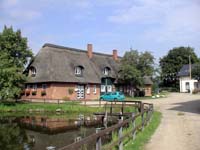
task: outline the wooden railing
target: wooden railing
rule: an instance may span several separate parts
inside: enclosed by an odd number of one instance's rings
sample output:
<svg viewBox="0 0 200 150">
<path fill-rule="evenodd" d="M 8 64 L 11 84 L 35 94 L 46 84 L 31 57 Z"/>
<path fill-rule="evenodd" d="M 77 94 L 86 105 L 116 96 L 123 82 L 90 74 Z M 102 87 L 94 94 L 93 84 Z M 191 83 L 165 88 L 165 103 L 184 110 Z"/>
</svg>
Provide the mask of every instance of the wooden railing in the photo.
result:
<svg viewBox="0 0 200 150">
<path fill-rule="evenodd" d="M 112 106 L 109 108 L 112 109 L 116 106 L 120 103 L 121 103 L 121 112 L 119 116 L 120 118 L 118 123 L 110 127 L 106 128 L 103 130 L 97 129 L 95 133 L 89 136 L 84 138 L 79 141 L 63 147 L 58 149 L 59 150 L 81 150 L 84 145 L 89 145 L 95 141 L 96 143 L 96 150 L 100 150 L 107 149 L 105 150 L 113 149 L 114 146 L 117 146 L 119 150 L 123 150 L 123 143 L 125 138 L 129 138 L 132 137 L 133 141 L 136 137 L 136 132 L 142 132 L 145 126 L 150 122 L 153 112 L 153 104 L 145 103 L 140 102 L 142 101 L 126 101 L 122 102 L 116 102 L 108 104 L 108 102 L 105 107 Z M 137 113 L 132 112 L 130 117 L 129 118 L 124 120 L 123 110 L 125 106 L 129 106 L 134 103 L 138 105 L 139 107 L 139 112 Z M 112 141 L 108 144 L 104 145 L 102 145 L 102 138 L 106 135 L 114 133 L 118 132 L 118 138 L 116 141 Z M 125 133 L 123 133 L 123 129 L 128 127 L 127 126 L 131 127 L 129 132 Z M 140 118 L 140 123 L 136 124 L 136 118 Z M 110 109 L 110 115 L 113 113 Z"/>
</svg>

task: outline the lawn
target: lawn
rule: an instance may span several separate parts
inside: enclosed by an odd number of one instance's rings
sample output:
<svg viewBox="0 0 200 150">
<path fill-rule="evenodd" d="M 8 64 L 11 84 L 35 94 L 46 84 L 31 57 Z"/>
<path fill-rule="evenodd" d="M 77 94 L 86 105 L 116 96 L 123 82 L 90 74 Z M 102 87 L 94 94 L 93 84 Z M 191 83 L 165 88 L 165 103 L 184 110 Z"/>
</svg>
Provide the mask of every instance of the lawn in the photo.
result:
<svg viewBox="0 0 200 150">
<path fill-rule="evenodd" d="M 142 150 L 144 149 L 144 145 L 148 142 L 153 134 L 156 130 L 160 123 L 161 119 L 162 116 L 160 112 L 156 112 L 156 110 L 153 115 L 152 119 L 149 125 L 145 127 L 144 131 L 142 132 L 138 132 L 137 136 L 136 134 L 136 138 L 133 142 L 133 140 L 129 140 L 126 145 L 125 144 L 124 150 Z"/>
<path fill-rule="evenodd" d="M 14 102 L 10 103 L 0 103 L 0 112 L 55 112 L 57 111 L 65 113 L 90 113 L 97 112 L 102 110 L 102 108 L 96 107 L 90 107 L 82 105 L 79 104 L 81 103 L 75 102 L 68 102 L 60 104 L 42 103 L 17 103 Z"/>
</svg>

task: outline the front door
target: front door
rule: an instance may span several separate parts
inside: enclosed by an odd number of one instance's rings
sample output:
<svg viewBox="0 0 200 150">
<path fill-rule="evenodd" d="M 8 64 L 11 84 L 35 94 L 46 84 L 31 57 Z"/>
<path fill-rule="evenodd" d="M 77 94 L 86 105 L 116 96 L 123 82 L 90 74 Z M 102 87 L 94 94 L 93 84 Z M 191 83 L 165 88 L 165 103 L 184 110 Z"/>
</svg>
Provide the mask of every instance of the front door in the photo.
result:
<svg viewBox="0 0 200 150">
<path fill-rule="evenodd" d="M 84 89 L 84 85 L 78 85 L 77 88 L 77 99 L 84 99 L 84 94 L 85 96 Z"/>
</svg>

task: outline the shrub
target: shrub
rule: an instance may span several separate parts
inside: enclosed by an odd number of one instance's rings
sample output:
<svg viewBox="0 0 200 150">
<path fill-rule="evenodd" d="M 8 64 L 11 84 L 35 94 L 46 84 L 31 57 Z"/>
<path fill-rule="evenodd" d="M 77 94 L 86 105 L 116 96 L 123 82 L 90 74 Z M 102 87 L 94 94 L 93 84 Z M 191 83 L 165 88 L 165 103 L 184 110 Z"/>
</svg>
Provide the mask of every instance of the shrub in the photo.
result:
<svg viewBox="0 0 200 150">
<path fill-rule="evenodd" d="M 42 96 L 46 95 L 46 91 L 44 90 L 42 91 L 41 92 L 41 96 Z"/>
<path fill-rule="evenodd" d="M 32 95 L 36 95 L 37 93 L 37 91 L 32 91 Z"/>
<path fill-rule="evenodd" d="M 196 94 L 200 92 L 200 89 L 194 89 L 192 92 L 192 94 Z"/>
<path fill-rule="evenodd" d="M 71 96 L 72 95 L 74 91 L 71 87 L 70 89 L 69 87 L 68 92 Z"/>
<path fill-rule="evenodd" d="M 139 97 L 144 97 L 145 95 L 145 91 L 139 91 Z"/>
<path fill-rule="evenodd" d="M 62 98 L 63 100 L 68 101 L 70 100 L 70 98 L 66 96 Z"/>
</svg>

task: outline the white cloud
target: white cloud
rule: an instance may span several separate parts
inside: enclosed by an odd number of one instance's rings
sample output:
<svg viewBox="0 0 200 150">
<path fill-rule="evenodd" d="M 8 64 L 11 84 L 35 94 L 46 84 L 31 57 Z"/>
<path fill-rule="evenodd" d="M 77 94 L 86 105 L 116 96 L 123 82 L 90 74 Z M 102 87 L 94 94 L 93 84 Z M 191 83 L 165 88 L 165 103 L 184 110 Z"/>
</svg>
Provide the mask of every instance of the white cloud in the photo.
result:
<svg viewBox="0 0 200 150">
<path fill-rule="evenodd" d="M 130 25 L 144 31 L 140 35 L 140 40 L 146 41 L 150 40 L 156 44 L 161 44 L 166 42 L 170 43 L 184 44 L 188 44 L 188 45 L 200 42 L 199 38 L 200 34 L 200 2 L 197 0 L 175 0 L 177 1 L 171 0 L 162 1 L 160 0 L 138 0 L 134 1 L 130 7 L 117 10 L 114 15 L 108 16 L 108 21 L 120 25 Z M 144 26 L 140 28 L 141 25 L 148 25 L 148 28 L 144 28 Z"/>
</svg>

